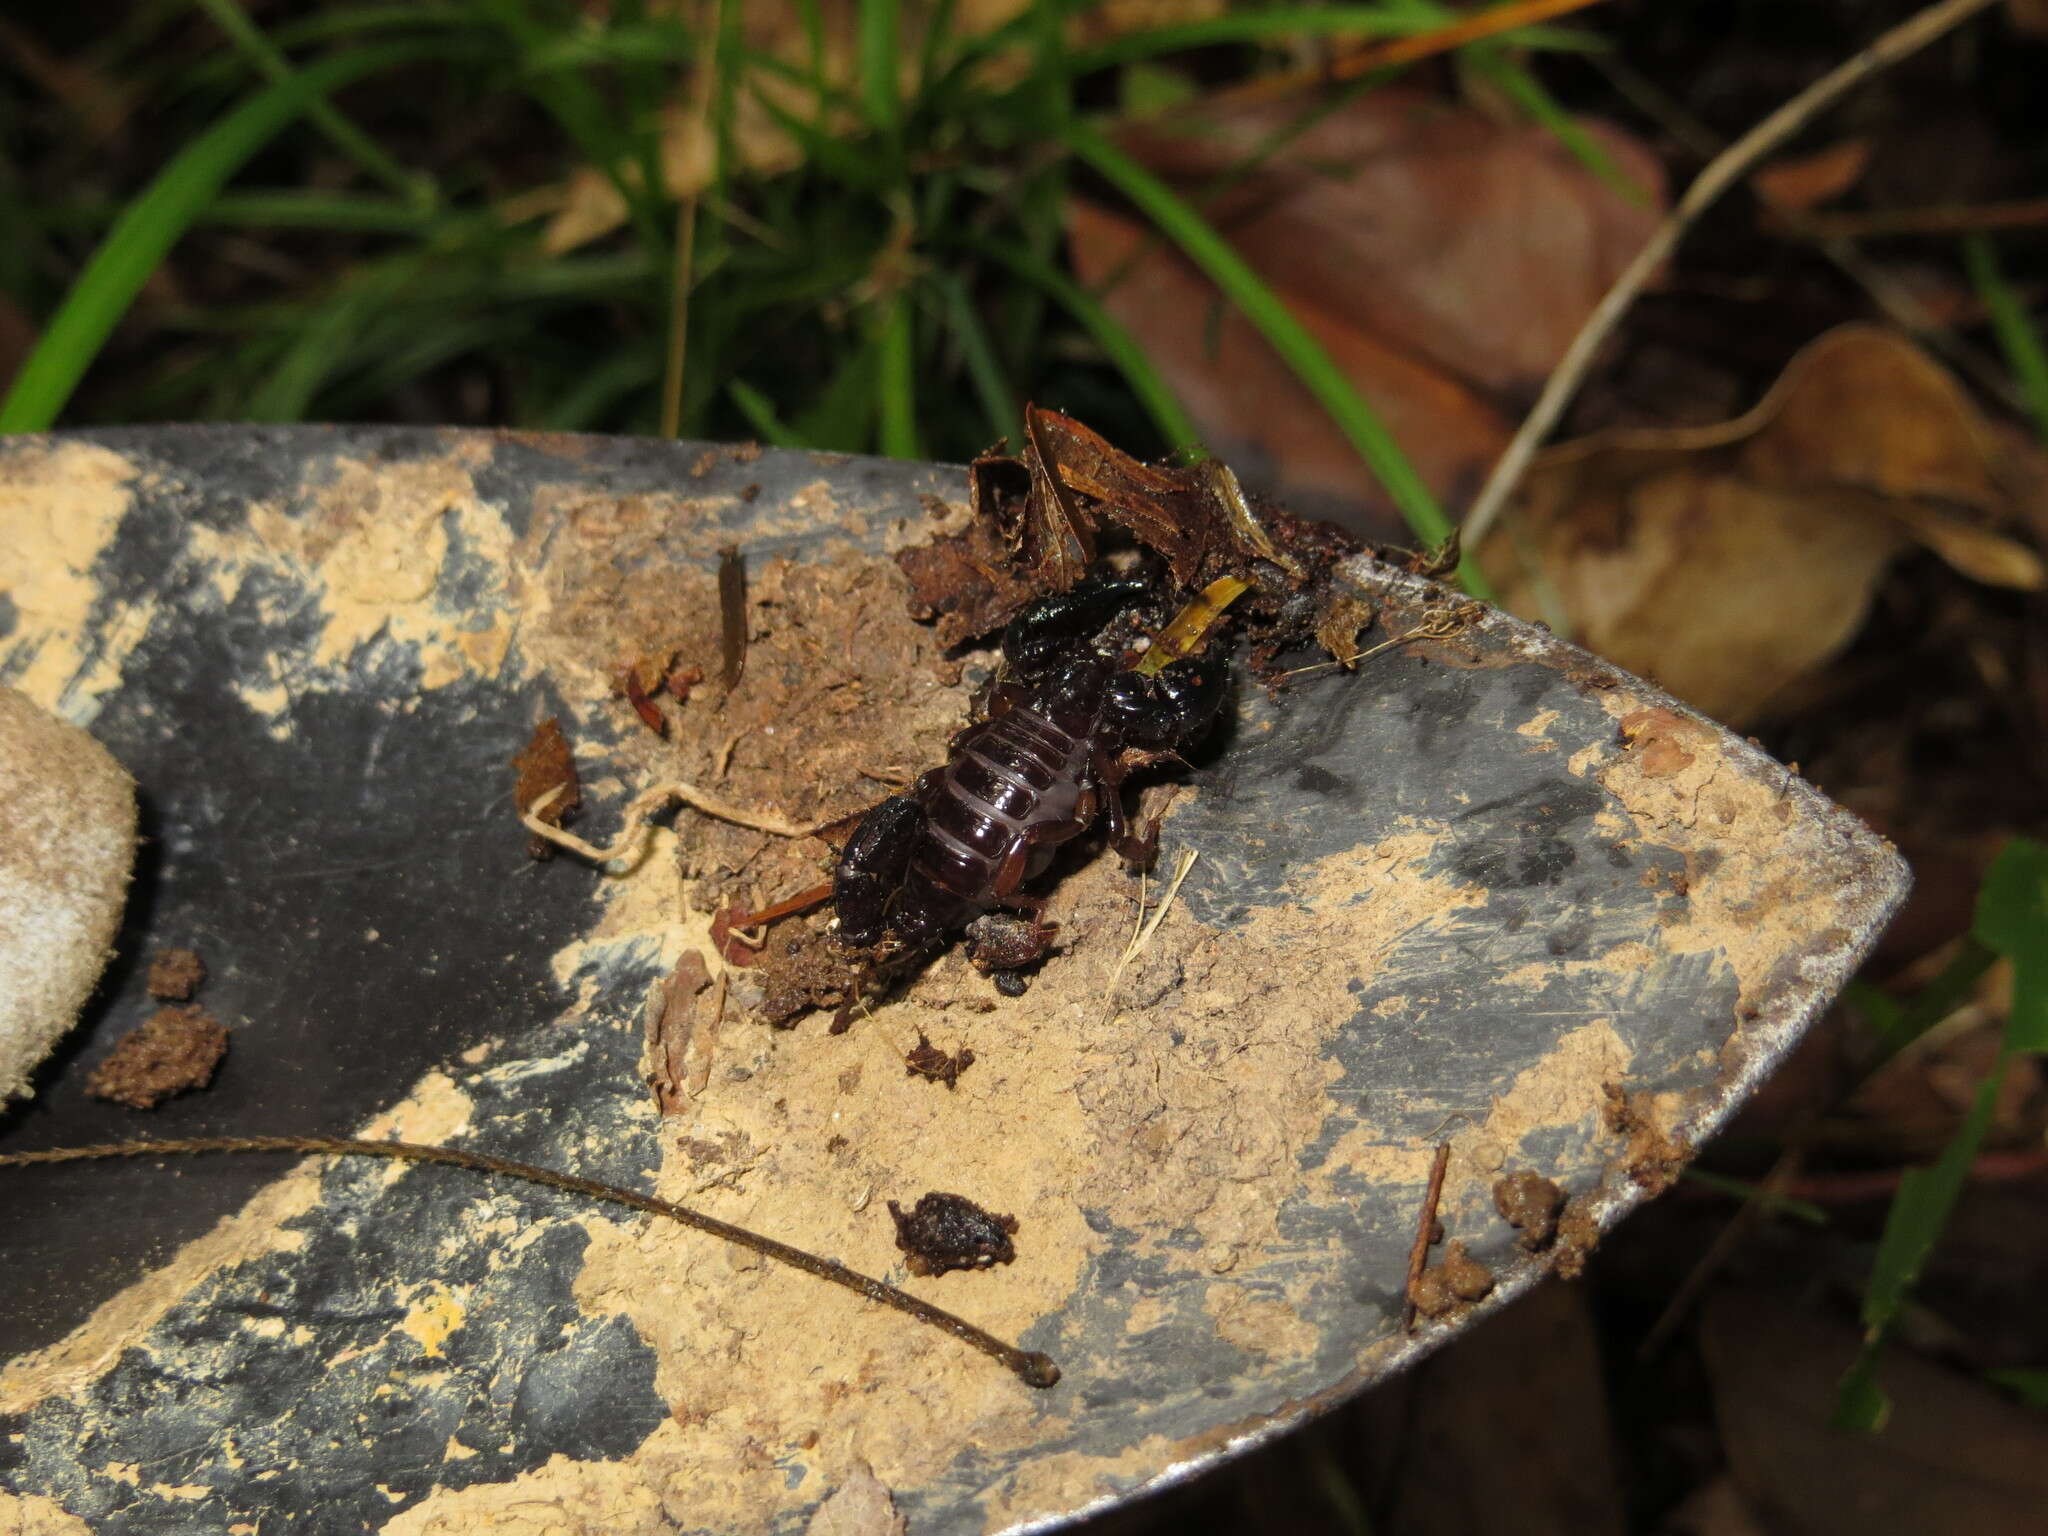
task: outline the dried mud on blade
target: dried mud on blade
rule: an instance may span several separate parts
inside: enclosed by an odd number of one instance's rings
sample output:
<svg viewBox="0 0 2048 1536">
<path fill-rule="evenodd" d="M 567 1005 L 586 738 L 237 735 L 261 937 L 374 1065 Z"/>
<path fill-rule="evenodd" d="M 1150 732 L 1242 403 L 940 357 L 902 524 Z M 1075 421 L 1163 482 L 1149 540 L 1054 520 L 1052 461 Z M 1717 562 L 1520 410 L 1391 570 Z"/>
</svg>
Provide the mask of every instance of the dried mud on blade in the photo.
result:
<svg viewBox="0 0 2048 1536">
<path fill-rule="evenodd" d="M 824 1499 L 877 1479 L 920 1532 L 1050 1525 L 1193 1472 L 1396 1370 L 1582 1250 L 1724 1119 L 1842 984 L 1905 889 L 1890 848 L 1780 765 L 1640 682 L 1503 615 L 1268 697 L 1250 685 L 1166 818 L 1159 870 L 1199 854 L 1147 947 L 1124 965 L 1138 890 L 1108 858 L 1068 869 L 1051 902 L 1065 947 L 1014 1000 L 949 957 L 838 1037 L 821 1014 L 777 1032 L 748 1017 L 748 969 L 667 993 L 699 1011 L 661 1116 L 643 1079 L 642 1006 L 690 950 L 714 973 L 709 900 L 787 894 L 818 878 L 828 847 L 681 815 L 629 877 L 607 881 L 571 858 L 532 863 L 510 810 L 511 756 L 554 715 L 582 771 L 581 831 L 602 841 L 635 789 L 678 776 L 802 826 L 854 812 L 944 753 L 978 666 L 908 619 L 892 552 L 966 516 L 958 469 L 559 436 L 372 430 L 160 429 L 0 443 L 0 497 L 48 558 L 0 638 L 0 674 L 91 726 L 141 782 L 150 847 L 103 1007 L 0 1141 L 9 1150 L 138 1134 L 136 1118 L 83 1097 L 82 1078 L 142 1009 L 146 954 L 176 944 L 206 955 L 208 1008 L 236 1030 L 215 1086 L 156 1110 L 146 1134 L 357 1132 L 497 1151 L 676 1198 L 892 1279 L 904 1275 L 887 1207 L 942 1188 L 1016 1218 L 1014 1262 L 905 1283 L 1062 1364 L 1061 1384 L 1035 1393 L 947 1337 L 692 1234 L 448 1170 L 248 1161 L 10 1171 L 0 1184 L 16 1296 L 0 1327 L 1 1484 L 109 1531 L 219 1530 L 269 1517 L 301 1530 L 515 1528 L 542 1512 L 568 1530 L 801 1529 Z M 1483 1302 L 1401 1332 L 1403 1275 L 1436 1143 L 1450 1143 L 1440 1218 L 1495 1283 Z M 1561 1236 L 1531 1255 L 1494 1206 L 1497 1182 L 1533 1171 L 1569 1193 Z M 720 548 L 745 551 L 750 632 L 743 675 L 720 685 Z M 664 738 L 612 691 L 621 669 L 647 658 L 696 684 L 662 699 Z M 1414 627 L 1433 590 L 1419 579 L 1361 566 L 1386 636 Z M 974 1059 L 949 1085 L 903 1065 L 925 1039 Z"/>
</svg>

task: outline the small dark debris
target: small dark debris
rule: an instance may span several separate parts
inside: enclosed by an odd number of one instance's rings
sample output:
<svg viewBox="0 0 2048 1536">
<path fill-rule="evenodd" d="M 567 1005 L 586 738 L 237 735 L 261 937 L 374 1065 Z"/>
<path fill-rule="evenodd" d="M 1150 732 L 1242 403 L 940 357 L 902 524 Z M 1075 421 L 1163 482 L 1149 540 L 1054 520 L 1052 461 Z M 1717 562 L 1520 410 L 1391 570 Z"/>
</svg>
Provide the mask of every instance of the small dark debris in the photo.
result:
<svg viewBox="0 0 2048 1536">
<path fill-rule="evenodd" d="M 933 1045 L 926 1036 L 920 1031 L 918 1045 L 905 1056 L 906 1074 L 937 1082 L 943 1082 L 950 1090 L 955 1088 L 959 1077 L 976 1059 L 972 1050 L 964 1047 L 950 1054 Z"/>
<path fill-rule="evenodd" d="M 1509 1224 L 1518 1229 L 1517 1243 L 1528 1252 L 1540 1252 L 1551 1244 L 1557 1234 L 1559 1216 L 1565 1204 L 1565 1192 L 1558 1184 L 1529 1169 L 1504 1175 L 1494 1183 L 1492 1193 L 1496 1209 Z"/>
<path fill-rule="evenodd" d="M 983 1269 L 1014 1261 L 1015 1252 L 1011 1237 L 1019 1227 L 1014 1216 L 992 1214 L 964 1196 L 941 1192 L 929 1192 L 920 1197 L 913 1211 L 905 1212 L 892 1199 L 887 1205 L 897 1227 L 897 1244 L 906 1256 L 906 1265 L 912 1274 L 931 1277 L 954 1269 Z"/>
<path fill-rule="evenodd" d="M 687 702 L 694 688 L 703 682 L 704 676 L 701 666 L 693 665 L 680 667 L 670 672 L 665 684 L 666 691 L 680 703 Z"/>
<path fill-rule="evenodd" d="M 742 488 L 738 495 L 743 503 L 751 503 L 757 500 L 763 490 L 759 483 L 750 482 Z"/>
<path fill-rule="evenodd" d="M 748 646 L 747 573 L 744 555 L 736 545 L 720 549 L 717 575 L 721 618 L 721 686 L 728 694 L 736 687 L 744 671 Z"/>
<path fill-rule="evenodd" d="M 540 820 L 553 827 L 563 827 L 581 803 L 580 782 L 570 747 L 555 716 L 538 723 L 527 745 L 511 759 L 516 774 L 514 794 L 515 808 L 522 813 L 555 789 L 561 790 L 537 815 Z M 555 846 L 539 836 L 529 837 L 528 854 L 539 861 L 553 856 Z"/>
<path fill-rule="evenodd" d="M 758 461 L 763 453 L 762 445 L 758 441 L 749 440 L 732 446 L 728 451 L 728 458 L 735 463 L 746 464 Z"/>
<path fill-rule="evenodd" d="M 146 988 L 150 996 L 163 1001 L 186 1002 L 194 996 L 206 980 L 206 967 L 200 955 L 191 949 L 178 948 L 159 951 L 153 958 L 147 977 Z"/>
<path fill-rule="evenodd" d="M 1494 1289 L 1495 1278 L 1490 1270 L 1469 1256 L 1463 1243 L 1454 1241 L 1448 1245 L 1443 1258 L 1425 1271 L 1409 1288 L 1409 1298 L 1422 1315 L 1440 1319 L 1460 1306 L 1480 1301 Z"/>
<path fill-rule="evenodd" d="M 87 1090 L 92 1096 L 138 1110 L 151 1109 L 169 1097 L 208 1086 L 227 1050 L 229 1031 L 196 1005 L 166 1006 L 126 1035 L 88 1077 Z"/>
<path fill-rule="evenodd" d="M 1044 958 L 1049 931 L 1029 919 L 1006 913 L 993 912 L 980 915 L 966 927 L 969 960 L 981 974 L 995 976 L 1000 990 L 1004 976 Z"/>
<path fill-rule="evenodd" d="M 653 733 L 665 739 L 668 734 L 668 721 L 653 702 L 649 692 L 642 682 L 637 669 L 630 669 L 621 677 L 620 688 L 642 722 Z"/>
</svg>

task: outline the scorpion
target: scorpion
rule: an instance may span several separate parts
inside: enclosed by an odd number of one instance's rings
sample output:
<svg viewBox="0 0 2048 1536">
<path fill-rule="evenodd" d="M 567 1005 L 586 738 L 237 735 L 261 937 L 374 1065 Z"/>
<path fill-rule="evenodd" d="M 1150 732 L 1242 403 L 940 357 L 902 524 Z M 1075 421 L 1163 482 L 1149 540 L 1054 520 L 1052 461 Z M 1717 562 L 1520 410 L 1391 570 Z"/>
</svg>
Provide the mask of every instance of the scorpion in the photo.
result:
<svg viewBox="0 0 2048 1536">
<path fill-rule="evenodd" d="M 1180 656 L 1148 672 L 1129 664 L 1117 636 L 1122 620 L 1155 604 L 1159 588 L 1146 579 L 1104 575 L 1029 604 L 1008 627 L 1000 644 L 1004 667 L 981 701 L 980 719 L 953 737 L 947 762 L 922 774 L 908 792 L 885 799 L 865 813 L 837 861 L 832 886 L 840 943 L 896 957 L 931 949 L 964 926 L 970 959 L 1007 996 L 1021 995 L 1027 985 L 1022 971 L 1049 954 L 1056 929 L 1040 921 L 1046 901 L 1024 889 L 1049 867 L 1059 848 L 1103 821 L 1111 845 L 1134 869 L 1148 867 L 1156 850 L 1157 824 L 1135 832 L 1125 816 L 1121 788 L 1130 772 L 1178 756 L 1201 740 L 1216 723 L 1229 680 L 1225 663 L 1202 655 Z"/>
</svg>

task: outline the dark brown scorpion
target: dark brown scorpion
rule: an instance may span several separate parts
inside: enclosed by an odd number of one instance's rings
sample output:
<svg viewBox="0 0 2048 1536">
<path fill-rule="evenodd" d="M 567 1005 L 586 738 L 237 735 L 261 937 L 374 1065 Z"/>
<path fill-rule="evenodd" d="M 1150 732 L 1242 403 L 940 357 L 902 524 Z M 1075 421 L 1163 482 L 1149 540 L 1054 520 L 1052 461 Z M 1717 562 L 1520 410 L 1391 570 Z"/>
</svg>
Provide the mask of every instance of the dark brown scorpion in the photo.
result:
<svg viewBox="0 0 2048 1536">
<path fill-rule="evenodd" d="M 985 698 L 984 717 L 955 736 L 947 763 L 924 773 L 908 793 L 888 798 L 869 810 L 846 843 L 832 885 L 841 943 L 899 956 L 931 948 L 965 926 L 971 959 L 1009 996 L 1024 991 L 1022 971 L 1048 953 L 1054 930 L 1038 921 L 1045 900 L 1023 888 L 1048 868 L 1057 849 L 1103 820 L 1112 845 L 1133 866 L 1149 865 L 1154 839 L 1130 830 L 1120 790 L 1128 773 L 1197 744 L 1214 725 L 1227 688 L 1227 666 L 1203 655 L 1183 656 L 1147 673 L 1126 663 L 1123 645 L 1109 638 L 1122 618 L 1157 603 L 1158 586 L 1139 578 L 1095 577 L 1029 605 L 1006 629 L 1002 643 L 1004 673 Z M 998 907 L 1025 913 L 1024 920 L 997 914 Z"/>
</svg>

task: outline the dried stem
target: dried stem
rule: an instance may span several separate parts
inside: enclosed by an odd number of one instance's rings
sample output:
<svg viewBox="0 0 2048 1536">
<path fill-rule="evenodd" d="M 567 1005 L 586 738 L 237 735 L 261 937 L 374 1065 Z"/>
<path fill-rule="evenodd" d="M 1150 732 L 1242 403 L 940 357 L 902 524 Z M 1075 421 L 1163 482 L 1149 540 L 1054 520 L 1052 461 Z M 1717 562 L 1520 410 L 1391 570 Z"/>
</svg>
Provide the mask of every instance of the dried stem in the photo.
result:
<svg viewBox="0 0 2048 1536">
<path fill-rule="evenodd" d="M 21 1166 L 105 1159 L 229 1153 L 290 1152 L 315 1155 L 351 1155 L 452 1166 L 521 1180 L 664 1217 L 842 1287 L 948 1333 L 997 1360 L 1031 1387 L 1049 1387 L 1059 1380 L 1060 1371 L 1048 1355 L 1023 1350 L 932 1304 L 840 1264 L 683 1206 L 595 1180 L 480 1153 L 413 1143 L 313 1136 L 238 1136 L 120 1142 L 0 1154 L 0 1166 Z"/>
<path fill-rule="evenodd" d="M 1550 377 L 1542 393 L 1468 511 L 1460 529 L 1466 549 L 1476 550 L 1525 476 L 1537 448 L 1551 432 L 1587 375 L 1598 351 L 1695 220 L 1759 162 L 1855 86 L 1943 35 L 1996 0 L 1941 0 L 1883 35 L 1776 110 L 1711 161 L 1588 317 Z"/>
<path fill-rule="evenodd" d="M 1438 1214 L 1451 1148 L 1449 1140 L 1438 1144 L 1435 1151 L 1416 1234 L 1410 1253 L 1403 1293 L 1402 1332 L 1412 1332 L 1416 1317 L 1415 1288 L 1425 1271 L 1428 1253 L 1435 1240 Z"/>
<path fill-rule="evenodd" d="M 643 851 L 648 818 L 673 801 L 680 801 L 707 816 L 758 831 L 791 838 L 811 837 L 836 823 L 828 821 L 812 825 L 799 825 L 772 814 L 751 811 L 720 799 L 684 781 L 676 780 L 650 787 L 637 795 L 627 807 L 620 833 L 610 846 L 600 847 L 541 820 L 540 815 L 563 790 L 560 785 L 535 800 L 519 814 L 522 824 L 538 837 L 601 864 L 622 860 L 635 864 Z"/>
</svg>

